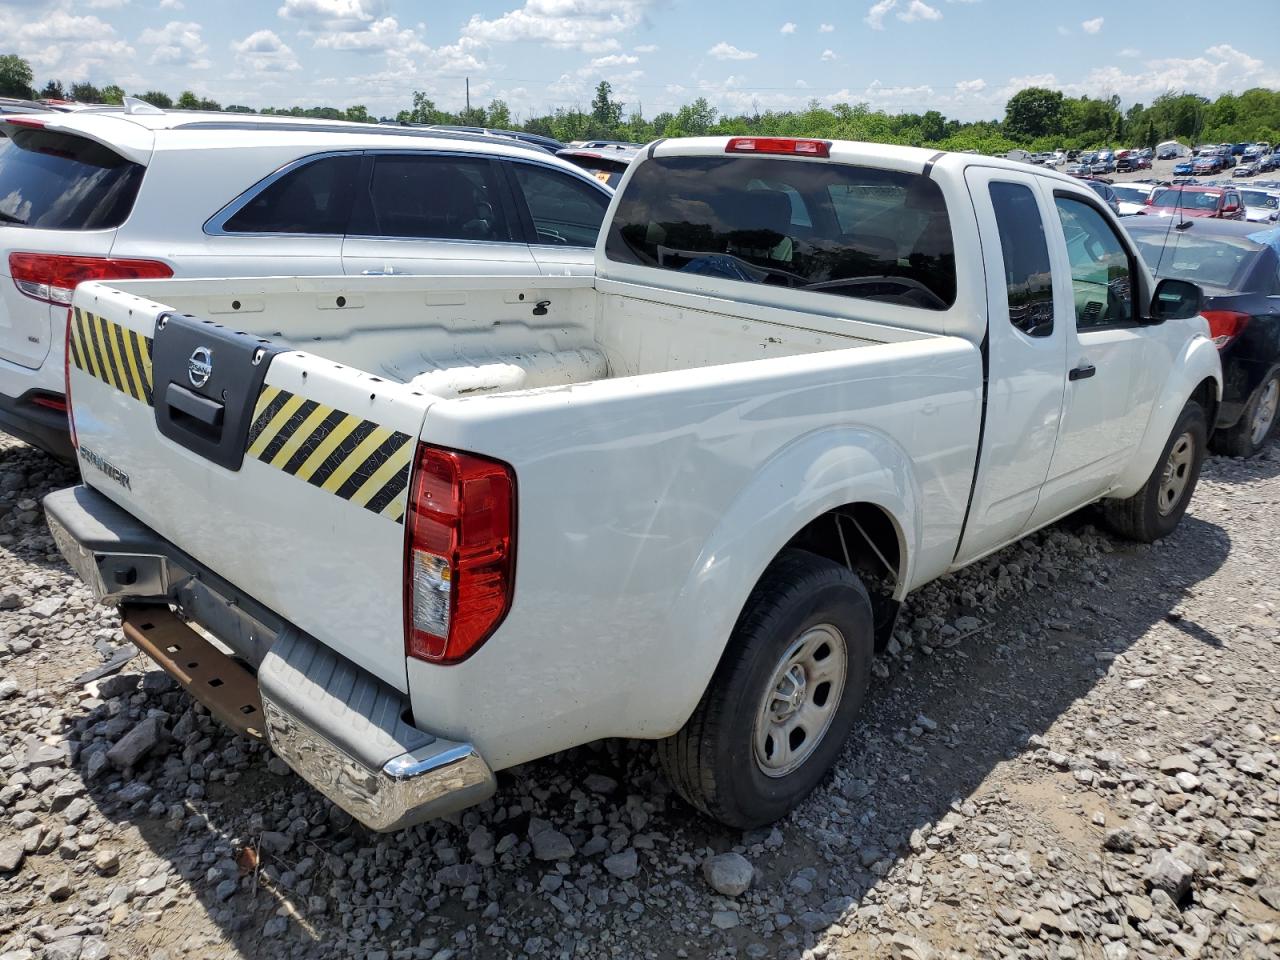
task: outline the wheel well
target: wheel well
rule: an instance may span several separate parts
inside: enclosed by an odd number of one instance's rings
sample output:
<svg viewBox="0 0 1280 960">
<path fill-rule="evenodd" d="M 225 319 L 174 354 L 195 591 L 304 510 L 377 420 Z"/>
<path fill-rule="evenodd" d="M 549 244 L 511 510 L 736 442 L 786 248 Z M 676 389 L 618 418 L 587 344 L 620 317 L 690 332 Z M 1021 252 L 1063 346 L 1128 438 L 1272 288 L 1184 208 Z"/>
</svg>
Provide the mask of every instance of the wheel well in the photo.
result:
<svg viewBox="0 0 1280 960">
<path fill-rule="evenodd" d="M 1208 433 L 1212 436 L 1217 419 L 1217 413 L 1219 404 L 1217 382 L 1212 378 L 1206 378 L 1195 388 L 1189 399 L 1196 401 L 1205 411 Z"/>
<path fill-rule="evenodd" d="M 903 573 L 903 553 L 897 527 L 890 514 L 877 505 L 869 503 L 849 503 L 825 512 L 809 522 L 788 541 L 784 548 L 803 549 L 848 567 L 861 578 L 871 597 L 876 624 L 876 649 L 883 649 L 895 625 L 900 604 L 895 598 Z"/>
</svg>

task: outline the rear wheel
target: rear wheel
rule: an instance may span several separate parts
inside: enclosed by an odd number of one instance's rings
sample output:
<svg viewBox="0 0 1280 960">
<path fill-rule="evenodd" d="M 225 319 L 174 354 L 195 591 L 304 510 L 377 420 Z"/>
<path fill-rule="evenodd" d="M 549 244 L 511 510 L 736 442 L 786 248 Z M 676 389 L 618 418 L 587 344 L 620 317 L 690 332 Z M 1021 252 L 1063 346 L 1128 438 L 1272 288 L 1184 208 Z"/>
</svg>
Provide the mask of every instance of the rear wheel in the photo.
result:
<svg viewBox="0 0 1280 960">
<path fill-rule="evenodd" d="M 1186 510 L 1196 487 L 1206 449 L 1207 428 L 1204 410 L 1196 401 L 1189 401 L 1182 411 L 1158 462 L 1145 484 L 1136 494 L 1125 500 L 1103 501 L 1105 521 L 1114 531 L 1130 539 L 1142 542 L 1152 542 L 1166 536 L 1176 528 Z"/>
<path fill-rule="evenodd" d="M 730 826 L 747 829 L 777 820 L 797 805 L 821 780 L 837 758 L 857 716 L 869 682 L 874 638 L 872 607 L 866 590 L 858 577 L 839 564 L 802 550 L 787 550 L 774 561 L 750 595 L 715 674 L 699 705 L 680 732 L 658 743 L 659 758 L 677 791 L 698 810 Z"/>
<path fill-rule="evenodd" d="M 1280 369 L 1272 369 L 1251 395 L 1238 422 L 1232 427 L 1215 434 L 1212 444 L 1215 451 L 1228 456 L 1239 457 L 1252 457 L 1260 451 L 1274 431 L 1280 409 Z"/>
</svg>

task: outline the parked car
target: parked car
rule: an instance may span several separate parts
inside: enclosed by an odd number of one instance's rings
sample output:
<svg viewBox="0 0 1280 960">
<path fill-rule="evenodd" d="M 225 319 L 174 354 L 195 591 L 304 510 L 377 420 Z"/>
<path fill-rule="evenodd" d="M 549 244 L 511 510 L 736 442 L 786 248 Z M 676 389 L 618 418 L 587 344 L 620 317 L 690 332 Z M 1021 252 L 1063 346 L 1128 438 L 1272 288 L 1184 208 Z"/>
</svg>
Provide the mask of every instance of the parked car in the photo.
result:
<svg viewBox="0 0 1280 960">
<path fill-rule="evenodd" d="M 0 428 L 65 458 L 70 456 L 63 391 L 63 319 L 76 282 L 116 277 L 314 274 L 590 273 L 595 238 L 612 190 L 573 165 L 519 141 L 482 135 L 310 120 L 127 108 L 62 114 L 7 115 L 0 119 L 0 261 Z"/>
<path fill-rule="evenodd" d="M 1069 176 L 1081 178 L 1090 176 L 1090 164 L 1079 161 L 1071 161 L 1061 168 L 1062 172 Z"/>
<path fill-rule="evenodd" d="M 1159 277 L 1194 279 L 1203 286 L 1206 294 L 1203 312 L 1223 361 L 1223 394 L 1212 444 L 1222 454 L 1244 457 L 1256 455 L 1275 428 L 1280 401 L 1280 228 L 1259 229 L 1256 225 L 1198 220 L 1183 229 L 1171 230 L 1159 221 L 1127 222 L 1142 257 Z"/>
<path fill-rule="evenodd" d="M 556 152 L 558 156 L 580 167 L 601 182 L 615 189 L 631 162 L 639 153 L 641 148 L 618 146 L 597 148 L 568 148 Z"/>
<path fill-rule="evenodd" d="M 1160 216 L 1176 216 L 1181 219 L 1206 218 L 1245 220 L 1244 208 L 1239 193 L 1234 187 L 1222 188 L 1206 186 L 1173 186 L 1153 191 L 1144 213 Z"/>
<path fill-rule="evenodd" d="M 1106 175 L 1116 172 L 1116 167 L 1115 154 L 1110 150 L 1098 152 L 1090 164 L 1090 172 L 1094 175 Z"/>
<path fill-rule="evenodd" d="M 1117 154 L 1115 165 L 1116 172 L 1129 172 L 1151 168 L 1151 158 L 1136 149 Z"/>
<path fill-rule="evenodd" d="M 1091 178 L 1082 181 L 1101 198 L 1116 215 L 1120 217 L 1120 208 L 1118 196 L 1114 188 L 1106 181 Z"/>
<path fill-rule="evenodd" d="M 1112 185 L 1111 190 L 1115 197 L 1118 205 L 1115 209 L 1119 216 L 1129 216 L 1142 213 L 1151 194 L 1156 188 L 1155 184 L 1129 183 Z"/>
<path fill-rule="evenodd" d="M 1194 162 L 1192 172 L 1197 175 L 1209 175 L 1221 173 L 1225 168 L 1224 156 L 1216 152 L 1202 152 Z M 1174 172 L 1178 172 L 1176 167 Z"/>
<path fill-rule="evenodd" d="M 1256 161 L 1245 157 L 1233 170 L 1232 175 L 1233 178 L 1241 178 L 1255 176 L 1259 171 Z"/>
<path fill-rule="evenodd" d="M 1240 190 L 1241 199 L 1245 207 L 1245 220 L 1255 222 L 1272 222 L 1277 220 L 1280 215 L 1280 190 L 1270 190 L 1245 188 Z"/>
<path fill-rule="evenodd" d="M 595 277 L 305 278 L 146 281 L 84 284 L 75 292 L 68 389 L 84 481 L 43 501 L 56 544 L 98 596 L 123 605 L 124 630 L 221 717 L 261 739 L 312 784 L 373 829 L 392 830 L 484 800 L 495 788 L 493 772 L 599 738 L 654 738 L 669 781 L 693 808 L 742 830 L 781 818 L 818 784 L 844 748 L 870 680 L 874 648 L 891 638 L 899 602 L 914 589 L 1088 503 L 1103 500 L 1107 522 L 1130 537 L 1152 542 L 1175 529 L 1195 489 L 1221 370 L 1192 282 L 1153 279 L 1113 214 L 1082 184 L 1021 163 L 907 147 L 756 137 L 661 140 L 635 159 L 597 249 Z M 150 347 L 152 363 L 140 385 L 113 376 L 129 358 L 117 346 Z M 232 299 L 261 306 L 223 327 L 202 322 Z M 210 645 L 187 621 L 220 639 L 238 660 Z"/>
</svg>

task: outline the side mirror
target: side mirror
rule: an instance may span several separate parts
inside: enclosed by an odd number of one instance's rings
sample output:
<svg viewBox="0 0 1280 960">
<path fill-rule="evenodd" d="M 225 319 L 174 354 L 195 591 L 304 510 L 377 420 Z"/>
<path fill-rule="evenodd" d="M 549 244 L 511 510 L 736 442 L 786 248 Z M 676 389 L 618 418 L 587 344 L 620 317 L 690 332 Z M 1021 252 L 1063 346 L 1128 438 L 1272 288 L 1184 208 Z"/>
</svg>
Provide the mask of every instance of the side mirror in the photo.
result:
<svg viewBox="0 0 1280 960">
<path fill-rule="evenodd" d="M 1158 282 L 1149 312 L 1149 320 L 1153 323 L 1191 318 L 1200 313 L 1203 306 L 1203 292 L 1197 284 L 1187 281 L 1166 277 Z"/>
</svg>

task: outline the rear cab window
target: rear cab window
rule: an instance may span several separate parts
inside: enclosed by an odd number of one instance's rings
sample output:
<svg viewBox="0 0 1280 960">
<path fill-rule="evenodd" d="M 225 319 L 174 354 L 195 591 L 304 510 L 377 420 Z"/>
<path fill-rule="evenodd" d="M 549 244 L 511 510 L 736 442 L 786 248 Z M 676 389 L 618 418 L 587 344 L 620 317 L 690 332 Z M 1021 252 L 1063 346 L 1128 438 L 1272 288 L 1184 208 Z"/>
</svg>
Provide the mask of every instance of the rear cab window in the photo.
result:
<svg viewBox="0 0 1280 960">
<path fill-rule="evenodd" d="M 0 224 L 75 231 L 118 228 L 130 215 L 146 168 L 128 160 L 103 145 L 83 137 L 52 130 L 9 126 L 0 140 Z"/>
<path fill-rule="evenodd" d="M 676 156 L 650 159 L 635 170 L 612 220 L 604 248 L 607 258 L 616 262 L 943 311 L 956 301 L 956 274 L 952 232 L 945 201 L 937 184 L 922 175 L 840 163 L 820 163 L 761 157 Z"/>
</svg>

